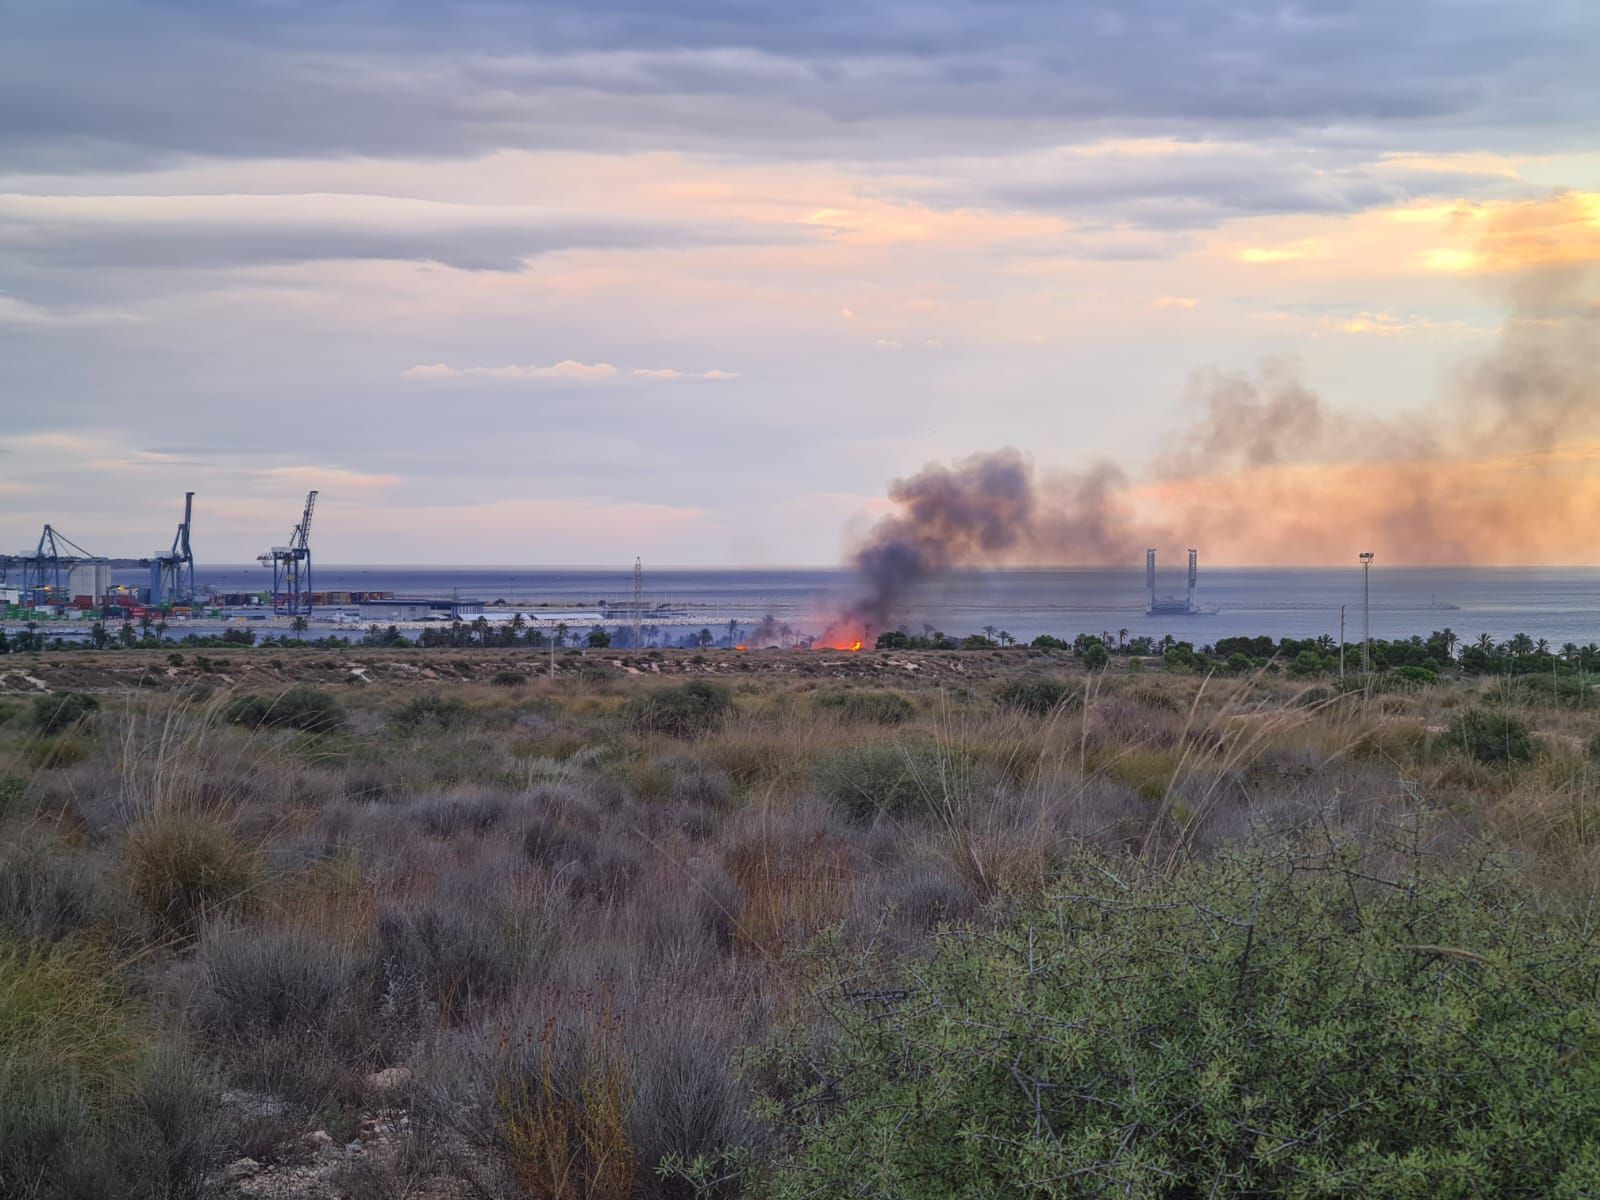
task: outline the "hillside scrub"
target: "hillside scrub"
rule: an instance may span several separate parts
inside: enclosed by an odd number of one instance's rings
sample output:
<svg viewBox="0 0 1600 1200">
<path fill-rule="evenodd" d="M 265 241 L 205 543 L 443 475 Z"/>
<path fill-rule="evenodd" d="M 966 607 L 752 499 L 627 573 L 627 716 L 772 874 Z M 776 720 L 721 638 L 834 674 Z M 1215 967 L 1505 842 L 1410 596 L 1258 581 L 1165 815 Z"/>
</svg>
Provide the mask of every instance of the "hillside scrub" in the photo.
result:
<svg viewBox="0 0 1600 1200">
<path fill-rule="evenodd" d="M 313 733 L 332 733 L 344 724 L 345 714 L 336 700 L 325 691 L 307 687 L 293 687 L 274 697 L 247 695 L 237 697 L 223 709 L 223 719 L 229 723 L 252 729 L 263 728 L 284 728 Z"/>
<path fill-rule="evenodd" d="M 352 1197 L 470 1193 L 497 1200 L 550 1192 L 567 1163 L 572 1193 L 759 1200 L 797 1171 L 833 1195 L 832 1152 L 872 1124 L 851 1095 L 897 1103 L 941 1071 L 873 1039 L 981 959 L 974 995 L 1006 1045 L 954 1023 L 915 1031 L 968 1071 L 951 1081 L 968 1117 L 961 1170 L 998 1171 L 995 1195 L 1022 1192 L 979 1135 L 1006 1136 L 1045 1167 L 1058 1149 L 1033 1135 L 1033 1102 L 996 1062 L 1016 1062 L 1019 1022 L 1062 1014 L 1097 1034 L 1070 1048 L 1084 1095 L 1129 1106 L 1132 1077 L 1150 1121 L 1130 1138 L 1060 1109 L 1065 1090 L 1041 1086 L 1039 1103 L 1061 1139 L 1093 1139 L 1103 1162 L 1158 1162 L 1228 1194 L 1248 1175 L 1271 1189 L 1324 1153 L 1331 1192 L 1384 1194 L 1394 1175 L 1352 1184 L 1343 1137 L 1434 1139 L 1408 1161 L 1441 1192 L 1446 1151 L 1487 1181 L 1517 1181 L 1497 1149 L 1506 1104 L 1526 1104 L 1550 1179 L 1580 1180 L 1564 1152 L 1563 1081 L 1539 1057 L 1557 1021 L 1553 988 L 1582 991 L 1588 959 L 1567 957 L 1560 916 L 1600 883 L 1600 776 L 1588 757 L 1593 714 L 1514 679 L 1346 689 L 1281 673 L 1085 676 L 1054 650 L 1045 670 L 1030 651 L 891 653 L 663 654 L 659 672 L 576 655 L 553 675 L 513 655 L 406 653 L 288 649 L 190 656 L 167 687 L 138 684 L 156 651 L 119 650 L 120 692 L 65 655 L 41 671 L 56 692 L 100 688 L 97 716 L 48 738 L 24 718 L 0 727 L 0 943 L 56 979 L 98 978 L 75 998 L 84 1027 L 120 1030 L 113 1067 L 91 1080 L 69 1038 L 32 1036 L 27 1106 L 1 1106 L 0 1147 L 30 1147 L 12 1175 L 64 1152 L 83 1168 L 47 1197 L 286 1194 L 297 1171 L 339 1169 Z M 1350 1074 L 1310 1074 L 1378 1050 L 1396 1054 L 1424 1113 L 1382 1088 L 1301 1146 L 1247 1140 L 1241 1121 L 1281 1140 L 1356 1101 Z M 266 705 L 299 687 L 321 692 L 343 717 L 336 734 L 224 720 L 223 674 Z M 1514 717 L 1538 754 L 1483 763 L 1448 736 L 1452 721 L 1475 710 Z M 1446 1043 L 1458 1014 L 1495 1037 L 1498 1084 Z M 1394 831 L 1414 829 L 1431 865 L 1418 889 L 1382 887 L 1408 858 Z M 1234 971 L 1258 867 L 1267 870 L 1245 988 Z M 1400 953 L 1397 897 L 1415 895 L 1417 944 L 1468 954 Z M 892 1194 L 920 1194 L 887 1153 L 860 1168 Z M 1023 1060 L 1024 1079 L 1056 1084 L 1058 1062 Z M 259 1165 L 237 1189 L 218 1173 L 243 1156 Z M 1232 1106 L 1246 1084 L 1275 1107 L 1242 1114 Z M 1384 1004 L 1363 1018 L 1350 998 L 1361 980 Z M 1313 876 L 1309 834 L 1340 847 Z M 808 1062 L 861 1089 L 824 1093 Z M 1241 1052 L 1242 1020 L 1261 1035 L 1260 1060 Z M 1047 972 L 1022 972 L 1028 929 Z M 1291 1062 L 1289 1021 L 1316 1052 Z M 1428 1074 L 1466 1079 L 1459 1105 Z M 1065 1055 L 1047 1018 L 1038 1053 Z M 926 1094 L 930 1131 L 951 1115 Z M 1495 978 L 1506 1004 L 1466 985 Z M 335 1142 L 313 1155 L 305 1138 L 324 1129 Z M 528 676 L 516 689 L 494 682 L 501 668 Z M 1179 1121 L 1178 1092 L 1204 1106 Z M 1449 1005 L 1429 1010 L 1423 980 Z M 41 743 L 74 749 L 40 761 Z M 851 997 L 827 985 L 849 972 Z"/>
<path fill-rule="evenodd" d="M 1531 762 L 1535 755 L 1535 747 L 1527 724 L 1516 716 L 1503 710 L 1474 708 L 1462 713 L 1452 721 L 1447 734 L 1448 741 L 1479 761 L 1491 764 L 1510 764 Z"/>
<path fill-rule="evenodd" d="M 732 708 L 732 696 L 726 687 L 708 682 L 696 681 L 636 696 L 627 702 L 625 714 L 636 729 L 687 738 L 710 730 L 720 725 Z"/>
</svg>

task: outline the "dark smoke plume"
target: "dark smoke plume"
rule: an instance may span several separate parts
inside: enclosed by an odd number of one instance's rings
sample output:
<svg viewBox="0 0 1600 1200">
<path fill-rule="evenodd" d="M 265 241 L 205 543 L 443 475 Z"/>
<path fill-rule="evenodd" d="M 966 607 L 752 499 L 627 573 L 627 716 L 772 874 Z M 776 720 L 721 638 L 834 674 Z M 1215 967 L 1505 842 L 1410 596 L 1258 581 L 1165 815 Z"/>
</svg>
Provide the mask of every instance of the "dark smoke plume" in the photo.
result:
<svg viewBox="0 0 1600 1200">
<path fill-rule="evenodd" d="M 1256 376 L 1197 373 L 1183 397 L 1190 420 L 1137 479 L 1109 461 L 1075 474 L 1038 475 L 1024 453 L 1012 447 L 970 456 L 950 466 L 934 464 L 889 486 L 896 511 L 880 520 L 854 555 L 863 595 L 846 616 L 872 630 L 894 626 L 912 587 L 952 568 L 995 565 L 1136 564 L 1144 547 L 1203 546 L 1214 562 L 1338 563 L 1369 547 L 1391 563 L 1444 564 L 1560 562 L 1600 526 L 1600 306 L 1585 297 L 1579 274 L 1547 272 L 1526 280 L 1494 353 L 1452 375 L 1441 403 L 1428 413 L 1383 419 L 1331 411 L 1283 361 L 1265 363 Z"/>
</svg>

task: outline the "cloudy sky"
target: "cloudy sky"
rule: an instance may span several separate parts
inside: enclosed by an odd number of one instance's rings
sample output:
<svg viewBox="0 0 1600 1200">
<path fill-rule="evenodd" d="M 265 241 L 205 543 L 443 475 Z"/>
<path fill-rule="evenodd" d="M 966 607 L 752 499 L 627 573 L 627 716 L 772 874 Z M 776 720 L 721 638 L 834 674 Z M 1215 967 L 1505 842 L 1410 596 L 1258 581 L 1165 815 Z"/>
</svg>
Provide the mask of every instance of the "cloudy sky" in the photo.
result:
<svg viewBox="0 0 1600 1200">
<path fill-rule="evenodd" d="M 934 462 L 1012 444 L 1046 471 L 1172 461 L 1174 433 L 1203 418 L 1207 380 L 1293 376 L 1345 419 L 1453 421 L 1462 372 L 1500 345 L 1530 272 L 1577 278 L 1600 256 L 1600 7 L 1585 0 L 848 0 L 591 0 L 581 3 L 406 0 L 0 0 L 0 549 L 21 549 L 47 519 L 96 553 L 144 553 L 170 539 L 184 490 L 197 491 L 196 550 L 213 561 L 242 561 L 289 534 L 308 486 L 321 489 L 316 548 L 325 563 L 830 563 L 883 507 L 886 481 Z M 1583 429 L 1558 448 L 1591 487 L 1600 433 Z M 1555 537 L 1543 558 L 1592 561 L 1592 549 Z"/>
</svg>

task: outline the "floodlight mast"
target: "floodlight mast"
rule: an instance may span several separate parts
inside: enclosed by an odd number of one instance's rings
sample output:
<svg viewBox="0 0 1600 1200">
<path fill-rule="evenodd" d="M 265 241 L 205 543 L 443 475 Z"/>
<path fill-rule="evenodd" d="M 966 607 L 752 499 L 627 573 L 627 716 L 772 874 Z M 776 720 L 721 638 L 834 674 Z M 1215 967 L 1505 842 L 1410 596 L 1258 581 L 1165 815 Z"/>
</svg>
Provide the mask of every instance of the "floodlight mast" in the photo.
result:
<svg viewBox="0 0 1600 1200">
<path fill-rule="evenodd" d="M 1370 615 L 1370 569 L 1375 556 L 1373 552 L 1360 552 L 1359 558 L 1363 566 L 1363 616 L 1364 630 L 1362 660 L 1362 667 L 1364 674 L 1370 674 L 1372 669 Z"/>
</svg>

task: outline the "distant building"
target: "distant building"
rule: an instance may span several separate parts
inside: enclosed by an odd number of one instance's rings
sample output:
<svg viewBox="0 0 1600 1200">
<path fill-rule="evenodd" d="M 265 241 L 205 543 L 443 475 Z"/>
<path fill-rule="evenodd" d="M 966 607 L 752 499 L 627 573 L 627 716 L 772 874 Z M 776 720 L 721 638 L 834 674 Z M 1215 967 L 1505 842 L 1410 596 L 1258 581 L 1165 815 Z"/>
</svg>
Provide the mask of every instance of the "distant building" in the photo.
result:
<svg viewBox="0 0 1600 1200">
<path fill-rule="evenodd" d="M 376 623 L 409 622 L 433 619 L 450 619 L 452 615 L 452 601 L 409 598 L 405 599 L 390 599 L 364 602 L 359 605 L 360 620 L 367 624 Z"/>
</svg>

